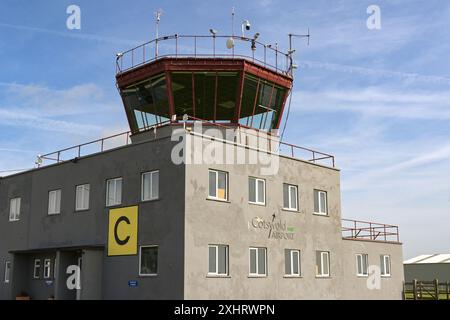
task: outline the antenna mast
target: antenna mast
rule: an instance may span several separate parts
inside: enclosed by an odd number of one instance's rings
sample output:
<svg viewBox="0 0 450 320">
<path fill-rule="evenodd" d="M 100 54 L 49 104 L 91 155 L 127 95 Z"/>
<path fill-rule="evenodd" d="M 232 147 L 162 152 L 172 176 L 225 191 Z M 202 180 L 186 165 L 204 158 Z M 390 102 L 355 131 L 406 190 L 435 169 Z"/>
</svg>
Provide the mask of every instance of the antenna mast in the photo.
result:
<svg viewBox="0 0 450 320">
<path fill-rule="evenodd" d="M 290 33 L 288 34 L 289 38 L 289 49 L 288 53 L 290 58 L 290 63 L 289 72 L 292 74 L 294 66 L 293 61 L 293 54 L 295 51 L 292 46 L 292 39 L 293 37 L 302 38 L 307 38 L 307 44 L 309 47 L 310 37 L 310 31 L 308 27 L 308 33 L 306 34 L 294 34 Z"/>
<path fill-rule="evenodd" d="M 233 5 L 231 15 L 232 31 L 232 35 L 234 38 L 234 22 L 235 12 L 235 8 Z"/>
<path fill-rule="evenodd" d="M 161 18 L 162 12 L 161 8 L 160 10 L 159 8 L 155 13 L 156 19 L 156 36 L 155 53 L 155 57 L 158 57 L 159 52 L 158 51 L 158 47 L 159 29 L 159 23 Z"/>
</svg>

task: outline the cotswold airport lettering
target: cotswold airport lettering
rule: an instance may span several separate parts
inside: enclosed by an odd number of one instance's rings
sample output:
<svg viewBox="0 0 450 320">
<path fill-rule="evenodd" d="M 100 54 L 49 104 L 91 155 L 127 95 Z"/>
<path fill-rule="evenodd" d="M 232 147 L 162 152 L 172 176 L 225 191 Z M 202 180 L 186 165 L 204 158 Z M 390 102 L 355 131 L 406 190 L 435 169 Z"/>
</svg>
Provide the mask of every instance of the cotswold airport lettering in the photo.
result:
<svg viewBox="0 0 450 320">
<path fill-rule="evenodd" d="M 251 220 L 250 225 L 255 229 L 264 230 L 268 230 L 268 239 L 285 240 L 293 240 L 294 236 L 295 228 L 291 226 L 288 227 L 285 221 L 283 221 L 280 219 L 276 219 L 275 213 L 272 217 L 272 221 L 268 221 L 260 217 L 255 217 Z"/>
</svg>

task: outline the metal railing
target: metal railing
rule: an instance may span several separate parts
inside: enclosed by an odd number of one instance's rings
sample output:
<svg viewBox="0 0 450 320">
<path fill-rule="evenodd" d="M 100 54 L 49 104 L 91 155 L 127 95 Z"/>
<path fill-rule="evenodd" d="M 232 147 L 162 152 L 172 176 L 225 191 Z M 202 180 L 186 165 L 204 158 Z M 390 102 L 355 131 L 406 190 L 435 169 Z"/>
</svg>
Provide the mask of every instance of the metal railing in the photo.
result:
<svg viewBox="0 0 450 320">
<path fill-rule="evenodd" d="M 170 57 L 181 58 L 185 57 L 204 58 L 239 58 L 258 63 L 274 71 L 287 75 L 291 75 L 291 69 L 292 63 L 290 54 L 280 51 L 277 44 L 273 45 L 261 43 L 254 38 L 250 38 L 238 36 L 212 35 L 176 35 L 160 37 L 121 53 L 118 53 L 116 57 L 116 73 L 120 74 L 127 71 L 164 57 Z M 218 41 L 223 40 L 223 43 Z M 232 45 L 230 49 L 230 42 Z"/>
<path fill-rule="evenodd" d="M 267 149 L 259 148 L 260 151 L 268 151 L 272 150 L 275 153 L 286 156 L 332 167 L 335 167 L 335 160 L 334 156 L 322 152 L 291 144 L 282 142 L 275 136 L 271 137 L 270 133 L 264 132 L 263 135 L 256 129 L 237 124 L 231 124 L 229 125 L 216 123 L 188 116 L 184 121 L 170 122 L 163 123 L 148 128 L 148 131 L 170 125 L 180 125 L 193 124 L 200 121 L 202 124 L 215 126 L 221 128 L 230 129 L 230 125 L 238 129 L 239 141 L 234 142 L 244 145 L 248 143 L 243 137 L 248 136 L 253 136 L 256 138 L 267 140 L 269 144 L 274 146 Z M 130 144 L 132 132 L 125 132 L 106 137 L 53 152 L 38 156 L 36 163 L 37 167 L 43 166 L 45 160 L 58 163 L 109 150 Z"/>
<path fill-rule="evenodd" d="M 371 222 L 347 219 L 342 219 L 342 238 L 346 239 L 361 240 L 369 241 L 388 242 L 400 242 L 398 226 L 391 225 Z"/>
</svg>

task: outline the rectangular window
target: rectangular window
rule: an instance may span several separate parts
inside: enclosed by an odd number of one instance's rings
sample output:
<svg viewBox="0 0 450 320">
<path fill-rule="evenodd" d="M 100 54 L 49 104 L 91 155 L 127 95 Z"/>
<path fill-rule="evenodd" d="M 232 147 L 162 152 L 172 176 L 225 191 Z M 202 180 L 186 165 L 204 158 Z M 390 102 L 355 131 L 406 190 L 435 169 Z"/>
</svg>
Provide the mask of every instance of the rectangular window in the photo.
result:
<svg viewBox="0 0 450 320">
<path fill-rule="evenodd" d="M 10 281 L 11 265 L 10 261 L 6 261 L 5 264 L 4 277 L 4 281 L 5 283 L 9 283 Z"/>
<path fill-rule="evenodd" d="M 224 276 L 228 275 L 228 245 L 209 245 L 209 267 L 208 274 L 213 275 L 219 275 Z"/>
<path fill-rule="evenodd" d="M 55 190 L 49 192 L 48 201 L 48 215 L 51 215 L 60 214 L 61 210 L 61 190 Z"/>
<path fill-rule="evenodd" d="M 14 198 L 10 200 L 10 204 L 9 221 L 19 221 L 20 219 L 21 202 L 21 198 Z"/>
<path fill-rule="evenodd" d="M 51 259 L 45 259 L 44 262 L 44 278 L 46 279 L 50 278 L 51 274 Z"/>
<path fill-rule="evenodd" d="M 316 276 L 319 277 L 329 277 L 330 275 L 330 265 L 329 252 L 325 251 L 316 251 Z"/>
<path fill-rule="evenodd" d="M 380 258 L 381 276 L 383 276 L 387 277 L 391 276 L 391 269 L 390 256 L 388 255 L 381 255 Z"/>
<path fill-rule="evenodd" d="M 82 185 L 78 185 L 76 188 L 76 203 L 75 210 L 78 211 L 87 210 L 89 209 L 90 193 L 90 184 L 86 184 Z"/>
<path fill-rule="evenodd" d="M 358 254 L 356 255 L 357 271 L 357 276 L 368 276 L 368 254 Z"/>
<path fill-rule="evenodd" d="M 256 204 L 265 205 L 265 180 L 251 177 L 249 177 L 249 202 L 253 204 Z"/>
<path fill-rule="evenodd" d="M 150 172 L 142 173 L 141 199 L 142 201 L 146 201 L 158 199 L 159 197 L 159 171 L 154 171 Z"/>
<path fill-rule="evenodd" d="M 107 207 L 108 206 L 113 206 L 120 205 L 122 201 L 122 178 L 114 178 L 116 179 L 111 179 L 107 180 L 106 202 Z"/>
<path fill-rule="evenodd" d="M 41 269 L 41 261 L 40 259 L 36 259 L 34 260 L 33 277 L 34 279 L 38 279 L 40 277 Z"/>
<path fill-rule="evenodd" d="M 322 215 L 326 215 L 328 214 L 327 205 L 327 194 L 325 191 L 315 190 L 314 191 L 314 213 L 317 214 Z"/>
<path fill-rule="evenodd" d="M 285 275 L 290 276 L 299 276 L 301 275 L 300 264 L 300 250 L 285 249 Z"/>
<path fill-rule="evenodd" d="M 253 247 L 249 249 L 250 261 L 249 275 L 252 276 L 266 276 L 267 274 L 267 249 L 265 248 L 257 248 Z"/>
<path fill-rule="evenodd" d="M 228 173 L 226 172 L 219 171 L 213 170 L 209 170 L 209 192 L 208 197 L 213 199 L 222 200 L 227 200 L 228 198 Z"/>
<path fill-rule="evenodd" d="M 283 208 L 287 210 L 297 211 L 298 209 L 298 187 L 294 185 L 284 184 L 283 185 Z"/>
<path fill-rule="evenodd" d="M 141 246 L 140 249 L 140 254 L 139 258 L 140 262 L 139 275 L 142 276 L 157 275 L 158 273 L 158 246 Z"/>
</svg>

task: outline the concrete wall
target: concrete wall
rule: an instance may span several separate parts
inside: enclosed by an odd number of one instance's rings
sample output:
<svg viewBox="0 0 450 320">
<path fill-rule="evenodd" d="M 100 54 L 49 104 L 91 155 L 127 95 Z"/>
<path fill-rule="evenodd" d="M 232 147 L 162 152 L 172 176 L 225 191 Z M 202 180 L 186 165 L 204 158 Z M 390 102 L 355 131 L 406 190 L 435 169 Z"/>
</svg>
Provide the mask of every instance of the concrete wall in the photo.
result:
<svg viewBox="0 0 450 320">
<path fill-rule="evenodd" d="M 343 249 L 344 277 L 347 281 L 344 285 L 343 299 L 402 299 L 403 284 L 404 278 L 403 265 L 402 246 L 399 244 L 390 244 L 375 242 L 347 240 L 343 240 Z M 357 277 L 356 254 L 368 254 L 369 265 L 380 266 L 380 255 L 389 255 L 391 260 L 391 276 L 379 278 L 380 282 L 380 288 L 375 287 L 375 282 L 371 282 L 370 286 L 366 285 L 368 281 L 376 281 L 377 279 L 373 277 Z"/>
<path fill-rule="evenodd" d="M 356 244 L 344 244 L 341 233 L 340 175 L 338 170 L 311 164 L 307 162 L 281 157 L 277 174 L 264 176 L 260 173 L 261 165 L 186 165 L 186 192 L 185 299 L 341 299 L 351 297 L 370 298 L 374 296 L 361 289 L 354 293 L 350 290 L 358 280 L 355 273 L 346 273 L 350 263 L 353 271 L 355 258 L 349 252 Z M 222 244 L 229 245 L 229 277 L 208 277 L 208 244 Z M 277 240 L 268 238 L 268 230 L 258 230 L 252 227 L 251 220 L 256 216 L 270 221 L 274 214 L 289 226 L 295 227 L 294 240 Z M 223 202 L 208 200 L 208 172 L 209 168 L 229 172 L 229 201 Z M 261 278 L 249 278 L 249 250 L 250 246 L 267 247 L 268 263 L 268 276 Z M 248 182 L 249 176 L 257 177 L 266 179 L 266 206 L 248 204 Z M 284 249 L 300 249 L 301 255 L 302 278 L 285 277 Z M 299 186 L 299 213 L 282 210 L 282 186 L 284 182 Z M 331 274 L 330 278 L 317 278 L 315 273 L 316 251 L 330 251 Z M 314 215 L 313 189 L 326 190 L 328 197 L 328 216 Z M 367 242 L 368 250 L 384 252 L 391 252 L 395 261 L 395 273 L 400 277 L 396 264 L 401 261 L 401 245 L 381 244 L 375 246 Z M 401 283 L 397 281 L 385 286 L 379 296 L 393 299 L 400 298 Z M 365 246 L 365 241 L 359 244 Z"/>
<path fill-rule="evenodd" d="M 411 282 L 415 279 L 422 281 L 433 281 L 437 279 L 441 282 L 450 282 L 450 263 L 445 263 L 423 264 L 418 263 L 418 264 L 404 264 L 405 282 Z"/>
<path fill-rule="evenodd" d="M 107 257 L 104 255 L 102 286 L 103 297 L 107 299 L 125 298 L 134 299 L 183 298 L 183 275 L 184 209 L 184 166 L 175 166 L 170 159 L 172 144 L 168 138 L 152 142 L 139 143 L 79 159 L 0 179 L 0 233 L 2 237 L 0 244 L 0 265 L 4 266 L 4 261 L 12 258 L 8 251 L 23 251 L 40 249 L 53 250 L 75 247 L 106 246 L 107 242 L 108 218 L 109 209 L 105 205 L 107 179 L 122 176 L 123 180 L 122 206 L 139 205 L 139 226 L 138 245 L 156 244 L 160 246 L 159 275 L 152 278 L 138 278 L 138 256 Z M 151 170 L 160 170 L 160 199 L 148 202 L 141 202 L 141 173 Z M 75 213 L 75 189 L 78 184 L 90 183 L 90 210 Z M 62 188 L 61 214 L 48 217 L 48 191 Z M 9 200 L 13 197 L 22 197 L 21 221 L 8 223 L 9 209 Z M 0 299 L 10 299 L 10 286 L 0 281 Z M 128 280 L 139 280 L 139 288 L 128 288 Z M 31 272 L 19 276 L 30 278 Z M 36 290 L 36 296 L 41 296 Z"/>
</svg>

